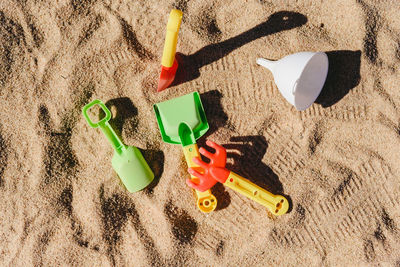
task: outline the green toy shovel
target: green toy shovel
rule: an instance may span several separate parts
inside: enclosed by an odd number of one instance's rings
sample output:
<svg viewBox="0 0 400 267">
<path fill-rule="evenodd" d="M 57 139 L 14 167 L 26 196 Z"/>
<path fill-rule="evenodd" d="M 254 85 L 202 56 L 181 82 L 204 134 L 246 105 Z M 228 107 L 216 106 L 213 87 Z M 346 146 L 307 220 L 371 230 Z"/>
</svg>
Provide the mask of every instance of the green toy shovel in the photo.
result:
<svg viewBox="0 0 400 267">
<path fill-rule="evenodd" d="M 198 92 L 194 92 L 186 95 L 171 99 L 154 105 L 154 109 L 161 134 L 163 141 L 167 143 L 182 145 L 183 152 L 188 166 L 200 172 L 204 171 L 200 166 L 193 162 L 193 158 L 196 157 L 200 158 L 200 156 L 196 140 L 205 134 L 209 128 L 207 120 L 201 101 L 200 96 Z M 197 206 L 203 212 L 208 213 L 213 211 L 217 205 L 217 200 L 210 190 L 207 190 L 203 192 L 195 190 Z M 198 177 L 193 176 L 190 178 L 194 181 L 198 181 Z"/>
<path fill-rule="evenodd" d="M 103 132 L 115 150 L 112 160 L 112 166 L 130 193 L 142 190 L 152 182 L 154 178 L 154 174 L 143 157 L 139 149 L 135 147 L 124 145 L 120 139 L 116 134 L 108 122 L 111 118 L 111 113 L 101 100 L 95 100 L 84 106 L 82 112 L 89 125 L 93 128 L 99 127 Z M 93 123 L 87 113 L 88 110 L 95 105 L 99 105 L 105 113 L 105 117 L 96 123 Z"/>
</svg>

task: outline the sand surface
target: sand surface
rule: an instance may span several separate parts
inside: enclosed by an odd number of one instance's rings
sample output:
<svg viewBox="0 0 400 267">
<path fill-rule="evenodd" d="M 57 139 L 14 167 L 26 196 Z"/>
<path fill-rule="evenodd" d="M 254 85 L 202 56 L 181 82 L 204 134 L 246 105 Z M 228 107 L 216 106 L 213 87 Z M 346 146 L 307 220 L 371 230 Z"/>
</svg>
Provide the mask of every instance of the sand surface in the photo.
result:
<svg viewBox="0 0 400 267">
<path fill-rule="evenodd" d="M 0 0 L 0 266 L 64 265 L 85 266 L 299 266 L 331 266 L 400 265 L 400 69 L 400 1 L 339 0 L 331 1 L 196 1 L 117 1 L 75 0 L 21 1 Z M 181 147 L 162 142 L 152 107 L 155 103 L 196 91 L 200 93 L 210 126 L 209 133 L 198 141 L 201 146 L 208 137 L 228 148 L 229 168 L 275 193 L 285 194 L 292 202 L 290 213 L 277 218 L 269 216 L 265 208 L 220 185 L 212 189 L 219 202 L 218 210 L 206 215 L 197 210 L 192 192 L 183 181 L 188 177 Z M 330 67 L 326 84 L 317 102 L 304 112 L 298 112 L 284 100 L 275 86 L 271 72 L 255 64 L 257 57 L 276 59 L 300 51 L 328 51 Z M 149 189 L 133 194 L 127 192 L 111 167 L 112 149 L 99 129 L 90 128 L 81 114 L 82 107 L 94 99 L 101 99 L 109 106 L 114 116 L 111 123 L 127 145 L 139 146 L 156 176 L 156 181 Z M 156 92 L 168 12 L 175 6 L 184 11 L 178 46 L 181 60 L 179 78 L 174 86 L 160 93 Z"/>
</svg>

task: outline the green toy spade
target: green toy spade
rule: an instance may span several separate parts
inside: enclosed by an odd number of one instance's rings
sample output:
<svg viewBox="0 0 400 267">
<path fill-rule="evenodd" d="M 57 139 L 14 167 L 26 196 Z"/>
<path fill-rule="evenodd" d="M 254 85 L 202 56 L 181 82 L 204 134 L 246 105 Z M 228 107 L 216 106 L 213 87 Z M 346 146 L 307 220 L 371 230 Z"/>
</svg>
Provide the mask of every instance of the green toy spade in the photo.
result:
<svg viewBox="0 0 400 267">
<path fill-rule="evenodd" d="M 95 100 L 83 107 L 82 112 L 89 125 L 93 128 L 99 127 L 103 132 L 115 150 L 112 160 L 112 166 L 130 193 L 142 190 L 152 182 L 154 178 L 154 175 L 141 153 L 139 149 L 133 146 L 125 146 L 116 134 L 108 122 L 111 118 L 111 113 L 101 100 Z M 87 113 L 88 110 L 95 105 L 99 105 L 105 113 L 105 117 L 96 123 L 93 123 Z"/>
<path fill-rule="evenodd" d="M 194 92 L 186 95 L 171 99 L 154 105 L 154 109 L 162 138 L 164 142 L 174 144 L 181 144 L 185 158 L 188 166 L 200 172 L 204 171 L 199 166 L 193 162 L 193 158 L 196 157 L 200 158 L 200 156 L 196 140 L 205 134 L 209 128 L 207 120 L 201 101 L 200 96 L 198 92 Z M 195 190 L 196 198 L 196 204 L 201 211 L 207 213 L 211 212 L 217 207 L 217 200 L 210 190 L 207 190 L 203 192 Z M 198 181 L 198 177 L 193 176 L 190 178 L 194 181 Z"/>
</svg>

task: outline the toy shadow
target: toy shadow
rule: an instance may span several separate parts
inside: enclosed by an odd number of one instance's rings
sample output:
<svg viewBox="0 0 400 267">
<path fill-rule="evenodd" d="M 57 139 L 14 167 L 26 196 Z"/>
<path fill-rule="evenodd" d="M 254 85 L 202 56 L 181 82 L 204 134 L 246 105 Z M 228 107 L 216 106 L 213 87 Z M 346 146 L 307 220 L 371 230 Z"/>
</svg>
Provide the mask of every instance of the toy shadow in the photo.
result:
<svg viewBox="0 0 400 267">
<path fill-rule="evenodd" d="M 234 50 L 242 46 L 259 38 L 263 37 L 286 30 L 292 29 L 304 25 L 307 21 L 307 17 L 297 12 L 281 11 L 271 15 L 268 20 L 260 24 L 249 30 L 227 40 L 218 43 L 207 45 L 191 55 L 186 55 L 179 53 L 175 54 L 179 65 L 174 81 L 170 86 L 178 85 L 192 80 L 200 76 L 199 69 L 204 66 L 212 63 L 226 56 Z"/>
<path fill-rule="evenodd" d="M 329 107 L 335 104 L 341 100 L 344 96 L 348 94 L 350 90 L 358 85 L 360 81 L 360 62 L 361 52 L 360 50 L 354 51 L 344 50 L 339 51 L 335 51 L 325 52 L 328 56 L 329 63 L 329 67 L 326 81 L 322 90 L 315 102 L 319 104 L 323 107 Z"/>
<path fill-rule="evenodd" d="M 153 172 L 154 174 L 154 178 L 152 182 L 143 190 L 146 195 L 150 197 L 152 197 L 154 192 L 154 188 L 156 187 L 159 182 L 162 175 L 164 169 L 164 165 L 165 157 L 163 151 L 156 149 L 145 149 L 147 150 L 140 149 L 144 157 L 150 168 Z"/>
<path fill-rule="evenodd" d="M 124 97 L 109 100 L 105 104 L 110 111 L 114 106 L 115 110 L 115 114 L 112 114 L 112 118 L 110 119 L 109 123 L 116 133 L 117 135 L 121 137 L 123 127 L 125 123 L 129 122 L 130 126 L 125 128 L 128 130 L 135 129 L 137 125 L 137 119 L 138 111 L 129 98 Z M 148 196 L 152 196 L 154 187 L 157 185 L 163 172 L 165 158 L 164 154 L 161 150 L 155 149 L 139 149 L 154 174 L 154 180 L 143 190 Z M 101 108 L 99 114 L 99 119 L 103 118 L 105 115 Z"/>
<path fill-rule="evenodd" d="M 224 146 L 227 150 L 227 157 L 234 160 L 232 164 L 227 164 L 227 168 L 236 173 L 244 177 L 254 183 L 270 191 L 275 194 L 279 194 L 283 193 L 283 187 L 278 177 L 271 168 L 266 165 L 262 160 L 266 152 L 268 145 L 265 137 L 260 135 L 254 136 L 242 136 L 230 137 L 230 144 L 224 144 Z"/>
<path fill-rule="evenodd" d="M 198 141 L 206 140 L 211 134 L 215 132 L 220 128 L 225 126 L 228 119 L 228 115 L 224 112 L 221 100 L 223 96 L 218 90 L 213 90 L 201 94 L 201 98 L 207 120 L 209 121 L 209 129 L 205 135 Z"/>
<path fill-rule="evenodd" d="M 117 135 L 121 137 L 123 125 L 125 124 L 127 120 L 132 121 L 134 125 L 131 126 L 136 126 L 135 120 L 131 120 L 138 115 L 138 110 L 133 104 L 131 100 L 127 97 L 120 97 L 122 98 L 117 98 L 109 100 L 105 104 L 112 113 L 112 107 L 116 108 L 114 113 L 109 121 L 109 123 L 114 130 L 117 134 Z M 99 120 L 106 115 L 101 108 L 99 114 Z"/>
</svg>

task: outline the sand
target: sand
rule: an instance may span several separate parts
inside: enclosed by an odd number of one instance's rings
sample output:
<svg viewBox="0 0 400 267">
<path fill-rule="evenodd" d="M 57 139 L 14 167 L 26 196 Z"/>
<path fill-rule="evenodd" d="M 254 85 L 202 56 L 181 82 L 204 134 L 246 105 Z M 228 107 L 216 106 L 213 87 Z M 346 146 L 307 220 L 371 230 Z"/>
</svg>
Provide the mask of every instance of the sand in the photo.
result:
<svg viewBox="0 0 400 267">
<path fill-rule="evenodd" d="M 97 1 L 93 0 L 21 1 L 1 0 L 0 7 L 0 266 L 64 265 L 87 266 L 299 266 L 363 266 L 367 265 L 400 266 L 400 93 L 399 89 L 400 33 L 400 2 L 396 1 L 227 1 Z M 183 182 L 188 176 L 181 147 L 162 142 L 152 107 L 156 103 L 195 91 L 200 93 L 211 129 L 198 143 L 203 146 L 207 138 L 223 145 L 228 149 L 228 167 L 274 193 L 287 195 L 291 203 L 290 213 L 279 217 L 270 216 L 265 208 L 219 184 L 212 189 L 219 202 L 217 210 L 209 214 L 198 212 L 191 189 Z M 255 63 L 257 57 L 276 59 L 299 51 L 324 51 L 328 53 L 330 66 L 327 80 L 319 99 L 308 109 L 299 113 L 282 97 L 274 84 L 272 74 Z M 90 128 L 81 114 L 82 107 L 94 99 L 101 99 L 109 106 L 114 116 L 111 123 L 126 144 L 140 147 L 157 179 L 146 191 L 128 193 L 111 167 L 112 149 L 99 129 Z M 174 7 L 184 12 L 178 44 L 180 71 L 174 86 L 160 93 L 156 92 L 168 12 Z"/>
</svg>

